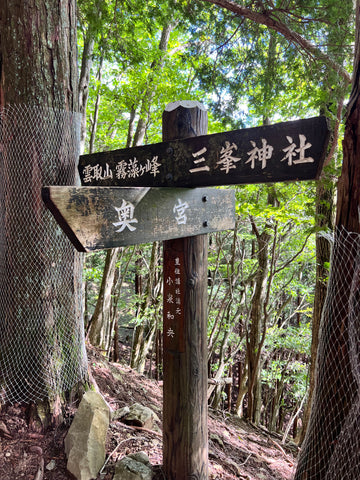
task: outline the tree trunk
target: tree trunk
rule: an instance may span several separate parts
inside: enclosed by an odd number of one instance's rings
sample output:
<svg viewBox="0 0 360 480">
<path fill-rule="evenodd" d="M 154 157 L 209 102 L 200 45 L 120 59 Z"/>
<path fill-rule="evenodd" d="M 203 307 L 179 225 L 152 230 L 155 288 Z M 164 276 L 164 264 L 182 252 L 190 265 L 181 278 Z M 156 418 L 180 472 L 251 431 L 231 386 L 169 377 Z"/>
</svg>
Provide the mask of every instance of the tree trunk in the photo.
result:
<svg viewBox="0 0 360 480">
<path fill-rule="evenodd" d="M 140 322 L 135 328 L 131 356 L 131 368 L 136 369 L 139 373 L 143 373 L 145 368 L 146 357 L 150 349 L 157 326 L 156 315 L 146 315 L 146 311 L 151 305 L 156 309 L 157 297 L 155 292 L 160 290 L 159 283 L 161 280 L 157 274 L 159 262 L 159 242 L 153 242 L 152 251 L 146 288 L 144 294 L 139 310 L 138 315 Z"/>
<path fill-rule="evenodd" d="M 1 0 L 1 45 L 1 106 L 23 104 L 36 106 L 40 105 L 59 110 L 64 110 L 72 112 L 78 110 L 78 91 L 76 25 L 75 1 L 61 2 L 54 0 L 30 0 L 23 2 L 16 0 Z M 74 175 L 75 163 L 71 169 Z"/>
<path fill-rule="evenodd" d="M 164 260 L 163 345 L 164 380 L 163 389 L 163 461 L 165 477 L 170 480 L 193 479 L 208 480 L 208 460 L 207 365 L 207 265 L 208 243 L 207 234 L 164 241 L 163 256 Z M 168 105 L 163 114 L 163 140 L 167 141 L 207 134 L 207 114 L 202 106 L 195 102 L 187 103 L 186 107 L 180 102 Z M 166 294 L 175 295 L 175 304 Z"/>
<path fill-rule="evenodd" d="M 211 404 L 216 410 L 219 406 L 219 400 L 221 396 L 221 392 L 223 389 L 223 385 L 218 385 L 225 371 L 226 366 L 227 362 L 225 347 L 227 347 L 228 341 L 230 336 L 233 330 L 229 328 L 225 334 L 221 344 L 220 349 L 218 361 L 218 367 L 215 375 L 212 380 L 216 380 L 214 384 L 210 384 L 207 391 L 207 397 L 209 400 L 215 389 L 214 397 Z"/>
<path fill-rule="evenodd" d="M 360 234 L 359 214 L 360 194 L 360 163 L 359 159 L 360 141 L 360 2 L 356 1 L 357 30 L 356 30 L 353 87 L 348 107 L 343 146 L 343 164 L 341 177 L 338 184 L 338 196 L 335 238 L 327 300 L 323 315 L 319 347 L 316 384 L 309 426 L 300 456 L 295 479 L 302 480 L 319 478 L 329 480 L 348 478 L 354 479 L 360 477 L 359 394 L 360 390 L 359 367 L 359 312 L 360 282 L 359 276 Z"/>
<path fill-rule="evenodd" d="M 153 62 L 150 68 L 151 72 L 149 76 L 148 84 L 143 96 L 140 109 L 140 115 L 133 140 L 133 147 L 142 144 L 146 133 L 148 122 L 149 122 L 151 105 L 155 97 L 157 86 L 154 80 L 157 73 L 161 71 L 163 64 L 165 51 L 167 51 L 170 34 L 173 28 L 173 24 L 167 23 L 163 28 L 159 45 L 159 50 L 162 54 L 160 60 Z"/>
<path fill-rule="evenodd" d="M 235 408 L 235 412 L 239 417 L 243 417 L 243 402 L 248 389 L 247 387 L 248 375 L 248 363 L 247 359 L 245 359 L 244 366 L 244 368 L 242 368 L 242 364 L 243 363 L 239 362 L 239 378 L 238 393 Z"/>
<path fill-rule="evenodd" d="M 101 349 L 105 352 L 108 353 L 110 349 L 113 331 L 112 326 L 112 294 L 116 270 L 116 264 L 118 256 L 119 248 L 115 248 L 107 251 L 104 270 L 100 290 L 95 309 L 91 320 L 88 338 L 91 344 Z"/>
<path fill-rule="evenodd" d="M 57 0 L 3 0 L 0 4 L 0 102 L 1 108 L 0 215 L 0 340 L 1 384 L 9 401 L 27 403 L 47 398 L 68 389 L 86 376 L 86 359 L 81 306 L 81 258 L 44 206 L 41 197 L 41 187 L 45 185 L 74 185 L 77 179 L 76 166 L 78 156 L 79 136 L 78 96 L 76 24 L 75 1 L 61 2 Z"/>
<path fill-rule="evenodd" d="M 330 241 L 321 234 L 316 234 L 316 278 L 314 304 L 312 322 L 311 361 L 309 371 L 309 377 L 308 398 L 302 421 L 302 428 L 299 440 L 299 445 L 303 442 L 310 417 L 311 407 L 315 385 L 316 362 L 319 340 L 319 336 L 321 317 L 326 297 L 328 270 L 326 263 L 330 263 L 330 258 L 331 248 Z M 322 230 L 333 230 L 334 191 L 334 185 L 328 186 L 329 180 L 324 178 L 318 182 L 316 189 L 316 225 Z"/>
<path fill-rule="evenodd" d="M 97 78 L 98 85 L 94 111 L 90 135 L 89 146 L 89 153 L 93 153 L 96 136 L 97 128 L 99 113 L 101 97 L 101 86 L 102 76 L 103 60 L 103 56 L 101 56 L 98 69 Z"/>
<path fill-rule="evenodd" d="M 82 59 L 79 82 L 79 105 L 80 111 L 82 115 L 81 120 L 80 143 L 80 155 L 84 152 L 85 147 L 86 133 L 86 111 L 89 94 L 90 73 L 91 69 L 92 61 L 92 56 L 95 42 L 91 32 L 88 31 L 84 41 L 84 46 L 82 55 Z"/>
<path fill-rule="evenodd" d="M 253 231 L 256 235 L 257 241 L 257 248 L 258 266 L 255 279 L 254 294 L 252 298 L 250 317 L 250 329 L 247 338 L 248 378 L 249 376 L 248 389 L 248 408 L 247 417 L 257 425 L 260 421 L 261 395 L 260 361 L 260 357 L 262 346 L 264 339 L 264 306 L 268 273 L 268 250 L 271 237 L 268 232 L 268 226 L 265 226 L 263 231 L 260 235 L 254 222 L 252 221 Z"/>
</svg>

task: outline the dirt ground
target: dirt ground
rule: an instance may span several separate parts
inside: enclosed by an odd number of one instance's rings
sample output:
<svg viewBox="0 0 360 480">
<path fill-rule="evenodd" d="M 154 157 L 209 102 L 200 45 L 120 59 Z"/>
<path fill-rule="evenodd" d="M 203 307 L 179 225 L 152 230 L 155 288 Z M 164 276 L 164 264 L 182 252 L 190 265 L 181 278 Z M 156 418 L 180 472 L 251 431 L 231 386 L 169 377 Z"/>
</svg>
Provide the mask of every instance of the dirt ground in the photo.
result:
<svg viewBox="0 0 360 480">
<path fill-rule="evenodd" d="M 294 471 L 297 449 L 293 444 L 283 445 L 279 437 L 249 424 L 235 416 L 209 410 L 209 480 L 231 480 L 235 479 L 258 480 L 290 480 Z M 96 480 L 109 480 L 113 478 L 115 462 L 130 453 L 145 451 L 154 467 L 156 480 L 165 480 L 162 470 L 162 445 L 161 424 L 162 402 L 162 384 L 138 374 L 126 366 L 107 362 L 98 351 L 88 348 L 90 370 L 98 387 L 113 410 L 138 402 L 153 409 L 161 420 L 154 430 L 142 430 L 127 426 L 119 421 L 112 421 L 108 433 L 106 462 Z M 22 405 L 2 406 L 0 413 L 0 480 L 69 480 L 74 478 L 67 472 L 64 448 L 64 440 L 77 406 L 73 404 L 68 407 L 60 426 L 51 428 L 44 433 L 38 430 L 27 421 L 27 411 Z"/>
</svg>

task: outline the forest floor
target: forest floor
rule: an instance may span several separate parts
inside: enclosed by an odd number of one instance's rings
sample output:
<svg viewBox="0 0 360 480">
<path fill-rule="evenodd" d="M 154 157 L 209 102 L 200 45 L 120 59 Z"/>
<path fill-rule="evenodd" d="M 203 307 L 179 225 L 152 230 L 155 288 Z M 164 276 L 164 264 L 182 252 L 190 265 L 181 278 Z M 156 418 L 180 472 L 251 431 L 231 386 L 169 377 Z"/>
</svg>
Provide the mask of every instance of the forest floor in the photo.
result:
<svg viewBox="0 0 360 480">
<path fill-rule="evenodd" d="M 224 412 L 209 410 L 209 480 L 231 480 L 236 479 L 259 480 L 291 480 L 296 462 L 297 447 L 291 443 L 283 445 L 279 436 L 271 434 L 264 429 L 257 428 L 236 417 Z M 145 451 L 154 467 L 156 480 L 165 479 L 162 470 L 162 437 L 161 433 L 162 403 L 162 383 L 138 374 L 127 366 L 107 362 L 98 351 L 88 348 L 90 369 L 97 386 L 112 409 L 116 410 L 137 402 L 154 410 L 161 422 L 152 430 L 138 429 L 125 425 L 118 421 L 112 421 L 108 432 L 106 464 L 96 480 L 112 480 L 115 462 L 124 456 L 139 451 Z M 25 408 L 20 405 L 2 406 L 0 413 L 0 480 L 69 480 L 74 478 L 66 471 L 66 458 L 64 450 L 64 439 L 76 409 L 76 405 L 69 405 L 64 422 L 56 428 L 51 428 L 44 433 L 30 427 L 27 421 Z"/>
</svg>

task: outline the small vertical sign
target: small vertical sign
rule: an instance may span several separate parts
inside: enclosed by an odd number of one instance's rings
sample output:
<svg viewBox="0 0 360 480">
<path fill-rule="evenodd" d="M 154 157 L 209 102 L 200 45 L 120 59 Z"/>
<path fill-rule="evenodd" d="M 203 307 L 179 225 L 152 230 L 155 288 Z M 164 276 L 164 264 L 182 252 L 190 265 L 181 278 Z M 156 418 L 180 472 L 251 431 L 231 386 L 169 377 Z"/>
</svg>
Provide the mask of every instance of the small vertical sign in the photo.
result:
<svg viewBox="0 0 360 480">
<path fill-rule="evenodd" d="M 173 248 L 176 242 L 170 240 L 166 242 L 168 247 L 164 250 L 164 284 L 163 307 L 163 326 L 164 348 L 168 351 L 173 351 L 184 352 L 185 347 L 184 306 L 184 288 L 185 276 L 184 253 Z"/>
</svg>

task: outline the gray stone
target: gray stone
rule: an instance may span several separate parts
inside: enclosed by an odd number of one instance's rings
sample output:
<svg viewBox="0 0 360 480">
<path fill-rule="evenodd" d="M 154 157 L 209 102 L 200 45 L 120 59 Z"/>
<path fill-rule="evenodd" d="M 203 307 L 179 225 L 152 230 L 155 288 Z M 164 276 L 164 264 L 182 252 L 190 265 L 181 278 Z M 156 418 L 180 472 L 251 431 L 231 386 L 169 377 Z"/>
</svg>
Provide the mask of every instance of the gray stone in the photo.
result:
<svg viewBox="0 0 360 480">
<path fill-rule="evenodd" d="M 147 456 L 144 452 L 139 452 L 137 453 L 131 454 L 117 462 L 115 469 L 115 474 L 112 480 L 152 480 L 153 474 L 150 462 Z"/>
<path fill-rule="evenodd" d="M 155 420 L 159 420 L 157 416 L 150 408 L 143 406 L 138 403 L 136 403 L 131 406 L 128 414 L 123 417 L 122 421 L 127 424 L 131 425 L 152 429 L 154 425 Z"/>
<path fill-rule="evenodd" d="M 107 431 L 109 426 L 110 414 L 110 410 L 107 404 L 103 398 L 99 393 L 92 391 L 88 391 L 83 397 L 69 430 L 65 440 L 65 451 L 68 459 L 67 466 L 68 471 L 75 476 L 77 480 L 88 480 L 95 479 L 105 460 L 105 446 Z"/>
<path fill-rule="evenodd" d="M 114 419 L 121 419 L 126 416 L 126 415 L 130 413 L 130 408 L 127 406 L 124 407 L 120 409 L 116 410 L 113 416 Z"/>
<path fill-rule="evenodd" d="M 151 466 L 150 460 L 149 459 L 146 453 L 142 451 L 134 453 L 128 455 L 128 457 L 133 459 L 138 462 L 142 463 L 147 466 Z"/>
</svg>

